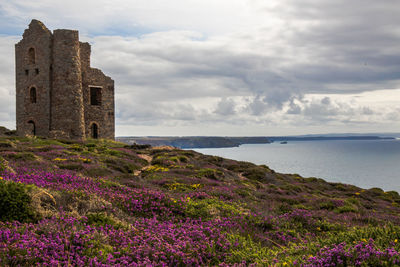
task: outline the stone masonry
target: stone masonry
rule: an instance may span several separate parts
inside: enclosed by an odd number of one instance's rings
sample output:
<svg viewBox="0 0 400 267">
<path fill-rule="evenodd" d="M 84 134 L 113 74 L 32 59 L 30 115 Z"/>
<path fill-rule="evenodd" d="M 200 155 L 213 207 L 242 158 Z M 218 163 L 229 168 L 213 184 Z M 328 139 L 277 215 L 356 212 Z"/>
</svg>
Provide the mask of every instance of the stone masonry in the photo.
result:
<svg viewBox="0 0 400 267">
<path fill-rule="evenodd" d="M 35 135 L 43 137 L 83 140 L 87 138 L 99 138 L 114 139 L 115 135 L 114 100 L 114 81 L 100 70 L 90 67 L 90 58 L 91 48 L 89 44 L 80 42 L 78 31 L 59 29 L 52 33 L 44 24 L 37 20 L 32 20 L 28 28 L 24 32 L 22 40 L 15 45 L 16 69 L 16 112 L 17 134 L 22 136 L 29 135 Z"/>
</svg>

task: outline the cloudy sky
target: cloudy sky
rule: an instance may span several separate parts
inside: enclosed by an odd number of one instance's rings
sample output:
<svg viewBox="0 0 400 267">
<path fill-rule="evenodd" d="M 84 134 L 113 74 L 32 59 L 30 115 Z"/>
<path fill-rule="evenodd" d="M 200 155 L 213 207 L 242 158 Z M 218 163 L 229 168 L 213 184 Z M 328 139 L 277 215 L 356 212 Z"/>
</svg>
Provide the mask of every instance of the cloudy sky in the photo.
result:
<svg viewBox="0 0 400 267">
<path fill-rule="evenodd" d="M 400 3 L 396 0 L 377 1 L 373 0 L 173 0 L 62 0 L 1 0 L 0 6 L 0 124 L 15 129 L 15 108 L 14 47 L 32 18 L 40 20 L 51 30 L 62 28 L 79 30 L 81 39 L 92 44 L 92 66 L 100 68 L 116 82 L 116 135 L 288 135 L 314 133 L 351 132 L 400 132 Z"/>
</svg>

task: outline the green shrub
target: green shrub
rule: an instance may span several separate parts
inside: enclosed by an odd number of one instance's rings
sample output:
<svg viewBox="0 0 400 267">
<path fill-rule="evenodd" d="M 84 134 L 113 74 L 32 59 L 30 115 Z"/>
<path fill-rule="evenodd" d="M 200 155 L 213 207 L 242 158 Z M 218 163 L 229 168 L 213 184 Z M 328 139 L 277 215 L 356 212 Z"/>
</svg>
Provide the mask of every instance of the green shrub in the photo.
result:
<svg viewBox="0 0 400 267">
<path fill-rule="evenodd" d="M 174 161 L 173 161 L 168 158 L 164 156 L 157 156 L 156 158 L 155 156 L 151 162 L 152 165 L 159 165 L 164 167 L 168 167 L 174 164 Z M 179 159 L 177 158 L 177 156 L 175 160 Z"/>
<path fill-rule="evenodd" d="M 237 188 L 233 191 L 237 194 L 242 197 L 250 197 L 251 195 L 250 190 L 246 188 Z"/>
<path fill-rule="evenodd" d="M 101 177 L 109 175 L 111 173 L 108 169 L 104 168 L 88 168 L 90 169 L 86 169 L 85 172 L 88 176 L 93 177 Z"/>
<path fill-rule="evenodd" d="M 302 192 L 302 188 L 298 186 L 291 184 L 286 184 L 282 186 L 281 185 L 281 189 L 285 191 L 289 192 L 293 194 L 296 194 Z"/>
<path fill-rule="evenodd" d="M 262 169 L 264 168 L 252 167 L 254 168 L 250 168 L 246 169 L 243 173 L 243 177 L 244 176 L 249 179 L 253 180 L 262 181 L 265 179 L 266 175 L 266 170 Z"/>
<path fill-rule="evenodd" d="M 293 209 L 292 205 L 290 205 L 286 203 L 283 203 L 281 204 L 277 207 L 276 212 L 278 214 L 285 214 L 291 212 Z"/>
<path fill-rule="evenodd" d="M 6 181 L 2 179 L 0 181 L 0 221 L 12 221 L 16 220 L 22 222 L 29 222 L 36 221 L 37 217 L 31 205 L 31 198 L 28 194 L 28 190 L 27 185 L 10 181 Z"/>
<path fill-rule="evenodd" d="M 333 210 L 337 213 L 341 213 L 354 212 L 358 212 L 358 208 L 356 206 L 352 205 L 344 205 L 346 206 L 342 206 L 335 209 Z"/>
<path fill-rule="evenodd" d="M 187 184 L 176 182 L 172 182 L 174 183 L 168 183 L 163 186 L 170 190 L 181 192 L 193 191 L 203 187 L 203 185 L 201 184 Z"/>
<path fill-rule="evenodd" d="M 122 185 L 116 182 L 109 180 L 103 179 L 99 179 L 99 180 L 103 187 L 108 188 L 119 188 L 123 187 Z"/>
<path fill-rule="evenodd" d="M 192 151 L 184 150 L 186 151 L 180 151 L 181 154 L 187 156 L 192 157 L 196 155 L 196 152 Z"/>
<path fill-rule="evenodd" d="M 238 234 L 228 234 L 227 238 L 231 244 L 236 244 L 231 247 L 229 255 L 226 260 L 227 262 L 231 263 L 246 262 L 247 264 L 254 263 L 258 264 L 260 266 L 268 266 L 265 261 L 269 256 L 269 248 L 263 246 L 263 245 L 252 240 L 250 236 L 242 236 Z"/>
<path fill-rule="evenodd" d="M 125 145 L 124 148 L 126 148 L 138 150 L 148 149 L 151 148 L 151 145 L 147 144 L 135 144 L 137 143 L 130 145 Z"/>
<path fill-rule="evenodd" d="M 98 258 L 101 262 L 105 262 L 107 259 L 109 254 L 112 254 L 114 251 L 113 246 L 111 246 L 108 242 L 108 241 L 105 236 L 99 234 L 95 234 L 93 238 L 93 239 L 86 243 L 84 247 L 83 254 L 84 255 L 90 258 L 94 258 L 94 257 Z"/>
<path fill-rule="evenodd" d="M 239 162 L 234 162 L 230 165 L 227 166 L 227 169 L 236 172 L 243 172 L 250 168 L 254 168 L 256 165 L 253 164 L 253 163 L 241 161 L 237 161 Z"/>
<path fill-rule="evenodd" d="M 380 196 L 384 194 L 384 191 L 382 189 L 378 188 L 372 188 L 366 191 L 371 194 L 371 195 L 377 197 L 375 196 Z"/>
<path fill-rule="evenodd" d="M 213 164 L 217 164 L 216 165 L 221 163 L 225 160 L 221 157 L 217 156 L 211 156 L 207 157 L 206 161 Z"/>
<path fill-rule="evenodd" d="M 178 156 L 169 157 L 169 160 L 174 162 L 177 163 L 184 163 L 188 162 L 188 158 L 182 155 L 178 155 Z"/>
<path fill-rule="evenodd" d="M 278 200 L 282 203 L 286 203 L 290 205 L 293 205 L 300 204 L 300 200 L 288 197 L 283 197 L 285 196 L 277 198 L 277 200 Z"/>
<path fill-rule="evenodd" d="M 0 149 L 4 148 L 8 149 L 9 148 L 14 148 L 16 147 L 14 143 L 9 141 L 10 140 L 6 140 L 4 141 L 0 141 Z"/>
<path fill-rule="evenodd" d="M 92 225 L 99 226 L 107 226 L 105 225 L 115 226 L 116 224 L 116 222 L 111 218 L 104 213 L 89 213 L 87 216 L 88 220 L 87 222 Z"/>
<path fill-rule="evenodd" d="M 10 168 L 7 161 L 3 158 L 0 155 L 0 173 L 10 169 Z"/>
<path fill-rule="evenodd" d="M 197 176 L 201 178 L 203 177 L 211 179 L 217 180 L 224 175 L 222 171 L 210 168 L 204 168 L 206 169 L 201 169 L 197 171 Z"/>
<path fill-rule="evenodd" d="M 196 200 L 189 199 L 186 205 L 185 214 L 189 217 L 196 218 L 200 218 L 204 219 L 213 217 L 215 216 L 228 217 L 236 215 L 240 215 L 242 213 L 238 204 L 233 203 L 229 203 L 216 199 L 210 198 L 205 199 L 194 199 Z"/>
<path fill-rule="evenodd" d="M 346 227 L 338 223 L 335 223 L 329 222 L 325 220 L 318 220 L 316 224 L 320 231 L 325 232 L 335 232 L 346 231 Z"/>
<path fill-rule="evenodd" d="M 134 173 L 135 170 L 139 170 L 141 168 L 132 163 L 121 160 L 118 159 L 118 160 L 111 158 L 109 158 L 105 160 L 105 163 L 108 165 L 106 166 L 114 170 L 124 173 Z"/>
<path fill-rule="evenodd" d="M 97 147 L 96 146 L 96 144 L 92 143 L 88 143 L 87 142 L 86 147 L 91 148 Z"/>
<path fill-rule="evenodd" d="M 328 201 L 326 202 L 321 202 L 319 205 L 319 207 L 320 209 L 333 210 L 337 207 L 336 206 L 332 201 Z"/>
<path fill-rule="evenodd" d="M 326 236 L 317 239 L 317 241 L 321 246 L 328 246 L 334 244 L 338 244 L 344 242 L 348 244 L 352 244 L 355 242 L 357 243 L 361 241 L 368 241 L 370 238 L 373 239 L 376 246 L 381 249 L 384 249 L 392 245 L 393 245 L 394 240 L 400 240 L 400 226 L 395 226 L 391 224 L 374 226 L 359 227 L 355 227 L 344 229 L 342 225 L 338 227 L 342 227 L 341 231 L 333 231 L 327 233 Z"/>
<path fill-rule="evenodd" d="M 10 131 L 6 131 L 4 134 L 8 136 L 13 136 L 17 135 L 17 131 L 15 130 L 8 130 Z"/>
<path fill-rule="evenodd" d="M 66 169 L 70 170 L 79 171 L 85 169 L 83 168 L 85 167 L 80 164 L 62 164 L 58 166 L 60 167 L 58 168 L 62 169 Z"/>
<path fill-rule="evenodd" d="M 7 154 L 6 157 L 12 160 L 21 161 L 32 161 L 36 159 L 34 154 L 30 152 L 22 152 L 18 153 L 12 154 Z"/>
<path fill-rule="evenodd" d="M 86 148 L 81 145 L 77 144 L 73 144 L 70 148 L 75 151 L 81 152 L 85 150 L 85 149 Z"/>
<path fill-rule="evenodd" d="M 384 200 L 388 201 L 392 202 L 390 201 L 397 200 L 399 203 L 400 201 L 399 202 L 400 199 L 399 194 L 395 191 L 386 191 L 388 192 L 384 192 L 383 195 L 380 196 L 380 198 Z"/>
<path fill-rule="evenodd" d="M 116 150 L 111 149 L 104 147 L 106 148 L 99 149 L 100 152 L 104 154 L 118 157 L 122 157 L 124 154 L 123 152 Z"/>
</svg>

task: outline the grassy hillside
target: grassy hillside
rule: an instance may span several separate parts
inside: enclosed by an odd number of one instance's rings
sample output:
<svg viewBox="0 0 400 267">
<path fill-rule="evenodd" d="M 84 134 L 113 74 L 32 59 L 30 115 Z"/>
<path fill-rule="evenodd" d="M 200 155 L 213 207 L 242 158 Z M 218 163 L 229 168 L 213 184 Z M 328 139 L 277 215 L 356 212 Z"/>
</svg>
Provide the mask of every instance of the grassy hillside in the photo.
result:
<svg viewBox="0 0 400 267">
<path fill-rule="evenodd" d="M 0 141 L 0 266 L 76 266 L 105 266 L 152 265 L 163 266 L 230 265 L 283 266 L 346 266 L 350 265 L 391 266 L 400 265 L 400 195 L 395 192 L 385 192 L 377 188 L 366 190 L 350 185 L 326 182 L 321 179 L 276 173 L 267 167 L 166 147 L 127 146 L 121 143 L 101 140 L 90 140 L 85 143 L 34 138 L 2 137 Z"/>
</svg>

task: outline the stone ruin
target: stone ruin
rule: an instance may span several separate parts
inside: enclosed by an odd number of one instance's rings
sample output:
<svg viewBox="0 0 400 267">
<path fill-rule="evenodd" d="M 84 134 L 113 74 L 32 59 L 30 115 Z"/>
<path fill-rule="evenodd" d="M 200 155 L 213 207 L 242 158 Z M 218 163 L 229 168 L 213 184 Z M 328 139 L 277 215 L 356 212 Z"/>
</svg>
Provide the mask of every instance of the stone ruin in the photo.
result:
<svg viewBox="0 0 400 267">
<path fill-rule="evenodd" d="M 37 20 L 32 20 L 28 28 L 24 31 L 22 40 L 15 45 L 16 71 L 16 112 L 17 134 L 21 136 L 30 135 L 52 138 L 83 140 L 87 138 L 100 138 L 115 139 L 114 94 L 114 81 L 100 70 L 90 67 L 90 58 L 91 48 L 89 43 L 80 42 L 78 31 L 74 30 L 57 29 L 52 32 L 41 22 Z"/>
</svg>

